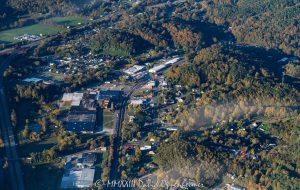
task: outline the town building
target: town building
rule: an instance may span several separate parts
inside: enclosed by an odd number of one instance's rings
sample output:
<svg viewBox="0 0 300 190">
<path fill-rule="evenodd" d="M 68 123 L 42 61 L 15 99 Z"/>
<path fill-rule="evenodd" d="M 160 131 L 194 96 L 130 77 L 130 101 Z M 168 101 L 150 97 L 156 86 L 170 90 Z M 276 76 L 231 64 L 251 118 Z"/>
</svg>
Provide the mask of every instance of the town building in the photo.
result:
<svg viewBox="0 0 300 190">
<path fill-rule="evenodd" d="M 27 78 L 22 81 L 29 83 L 34 83 L 34 84 L 44 81 L 42 79 L 33 77 L 31 78 Z"/>
<path fill-rule="evenodd" d="M 93 167 L 96 161 L 96 155 L 91 153 L 83 153 L 82 156 L 82 158 L 79 158 L 77 164 L 78 167 L 81 168 Z"/>
<path fill-rule="evenodd" d="M 61 188 L 63 189 L 82 188 L 87 188 L 92 187 L 94 178 L 95 170 L 96 169 L 86 168 L 82 168 L 84 169 L 75 170 L 71 170 L 64 174 L 63 179 L 62 177 Z"/>
<path fill-rule="evenodd" d="M 146 70 L 146 67 L 141 65 L 135 65 L 131 67 L 125 70 L 124 69 L 124 73 L 128 74 L 129 75 L 133 75 L 142 71 Z"/>
<path fill-rule="evenodd" d="M 94 110 L 79 109 L 77 110 L 71 109 L 66 117 L 64 118 L 63 123 L 65 131 L 69 131 L 79 133 L 83 133 L 85 134 L 90 133 L 94 133 L 94 132 L 96 125 L 96 111 Z"/>
<path fill-rule="evenodd" d="M 230 190 L 246 190 L 246 188 L 236 184 L 226 184 L 227 189 Z"/>
<path fill-rule="evenodd" d="M 145 100 L 143 99 L 131 99 L 130 101 L 130 105 L 131 104 L 135 106 L 138 106 L 144 104 Z"/>
<path fill-rule="evenodd" d="M 96 159 L 96 154 L 90 153 L 83 153 L 79 154 L 76 154 L 68 156 L 65 157 L 65 163 L 64 170 L 65 168 L 64 174 L 62 178 L 61 185 L 61 189 L 70 189 L 85 188 L 89 188 L 93 186 L 94 178 L 95 174 L 95 170 L 94 166 L 96 162 L 97 158 Z"/>
<path fill-rule="evenodd" d="M 156 73 L 165 69 L 170 66 L 163 64 L 158 64 L 160 65 L 155 65 L 153 68 L 149 69 L 149 73 Z"/>
<path fill-rule="evenodd" d="M 150 81 L 142 87 L 142 89 L 147 90 L 152 90 L 156 85 L 155 81 L 152 80 Z"/>
<path fill-rule="evenodd" d="M 154 74 L 159 72 L 169 67 L 180 60 L 180 58 L 175 58 L 173 59 L 172 59 L 163 63 L 155 65 L 153 68 L 149 69 L 149 73 L 150 73 Z"/>
<path fill-rule="evenodd" d="M 71 105 L 72 106 L 79 106 L 83 97 L 84 94 L 82 93 L 78 93 L 74 92 L 76 93 L 64 93 L 62 100 L 65 103 L 69 102 Z"/>
<path fill-rule="evenodd" d="M 82 104 L 83 108 L 84 108 L 91 111 L 96 111 L 97 109 L 97 103 L 95 99 L 86 99 L 84 100 L 83 100 L 81 104 Z"/>
<path fill-rule="evenodd" d="M 123 91 L 111 90 L 102 90 L 97 93 L 96 99 L 102 107 L 106 108 L 113 107 L 115 105 L 120 102 L 123 97 Z"/>
</svg>

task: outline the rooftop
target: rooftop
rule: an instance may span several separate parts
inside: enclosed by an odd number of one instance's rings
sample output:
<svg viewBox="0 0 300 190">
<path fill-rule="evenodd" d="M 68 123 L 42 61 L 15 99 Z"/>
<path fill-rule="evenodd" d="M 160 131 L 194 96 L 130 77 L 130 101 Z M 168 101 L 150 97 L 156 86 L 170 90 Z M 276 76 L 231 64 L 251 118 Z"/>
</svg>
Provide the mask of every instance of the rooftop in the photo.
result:
<svg viewBox="0 0 300 190">
<path fill-rule="evenodd" d="M 168 65 L 162 64 L 158 65 L 157 65 L 150 69 L 149 70 L 150 73 L 155 73 L 164 69 L 167 67 L 168 67 Z"/>
<path fill-rule="evenodd" d="M 117 99 L 121 97 L 123 93 L 122 91 L 112 90 L 102 90 L 104 91 L 99 91 L 97 95 L 97 100 L 110 99 Z"/>
<path fill-rule="evenodd" d="M 68 172 L 65 173 L 62 179 L 61 186 L 61 188 L 65 189 L 70 188 L 87 188 L 92 186 L 93 184 L 95 169 L 87 168 L 82 168 L 84 169 L 76 170 L 72 170 Z"/>
<path fill-rule="evenodd" d="M 64 120 L 64 127 L 66 131 L 81 132 L 85 133 L 89 132 L 89 133 L 93 132 L 95 127 L 96 121 L 96 111 L 84 110 L 80 111 L 70 111 L 68 115 Z"/>
<path fill-rule="evenodd" d="M 31 78 L 27 78 L 22 81 L 26 82 L 31 83 L 36 83 L 42 81 L 42 79 L 33 77 Z"/>
<path fill-rule="evenodd" d="M 82 93 L 64 93 L 62 100 L 62 101 L 67 102 L 71 102 L 71 106 L 79 106 L 84 94 Z"/>
<path fill-rule="evenodd" d="M 132 75 L 136 73 L 145 69 L 145 66 L 139 65 L 134 65 L 134 66 L 129 68 L 123 71 L 126 73 L 130 75 Z"/>
</svg>

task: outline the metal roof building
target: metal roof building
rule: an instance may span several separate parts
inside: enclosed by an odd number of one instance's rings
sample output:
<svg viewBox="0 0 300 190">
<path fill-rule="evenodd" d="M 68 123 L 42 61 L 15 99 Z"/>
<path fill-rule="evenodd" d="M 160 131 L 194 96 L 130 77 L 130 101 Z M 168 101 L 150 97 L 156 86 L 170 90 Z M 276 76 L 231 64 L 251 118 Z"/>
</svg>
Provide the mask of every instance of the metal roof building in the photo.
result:
<svg viewBox="0 0 300 190">
<path fill-rule="evenodd" d="M 71 106 L 79 106 L 83 97 L 84 94 L 82 93 L 64 93 L 62 100 L 64 102 L 71 102 Z"/>
<path fill-rule="evenodd" d="M 42 79 L 33 77 L 31 78 L 27 78 L 23 80 L 24 82 L 33 83 L 37 83 L 42 81 Z"/>
<path fill-rule="evenodd" d="M 149 70 L 150 73 L 155 73 L 167 68 L 169 65 L 161 64 L 159 65 L 158 65 L 150 69 Z"/>
<path fill-rule="evenodd" d="M 62 179 L 61 186 L 62 189 L 82 188 L 87 188 L 92 186 L 93 184 L 94 179 L 95 169 L 87 168 L 82 168 L 84 169 L 76 170 L 71 170 L 67 173 L 65 173 Z"/>
<path fill-rule="evenodd" d="M 127 74 L 130 75 L 131 75 L 135 74 L 143 70 L 145 70 L 146 67 L 141 65 L 135 65 L 123 71 Z"/>
<path fill-rule="evenodd" d="M 148 71 L 151 73 L 155 73 L 167 68 L 168 67 L 172 65 L 180 60 L 180 58 L 176 58 L 172 59 L 168 61 L 158 65 L 156 65 Z"/>
</svg>

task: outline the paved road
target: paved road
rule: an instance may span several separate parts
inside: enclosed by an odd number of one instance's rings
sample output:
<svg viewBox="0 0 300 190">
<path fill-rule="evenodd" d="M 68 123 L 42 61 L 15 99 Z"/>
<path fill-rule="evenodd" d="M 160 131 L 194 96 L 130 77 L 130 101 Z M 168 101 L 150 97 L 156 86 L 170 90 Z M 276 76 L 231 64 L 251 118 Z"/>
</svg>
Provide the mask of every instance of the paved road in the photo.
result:
<svg viewBox="0 0 300 190">
<path fill-rule="evenodd" d="M 7 105 L 7 100 L 4 89 L 3 84 L 3 74 L 9 65 L 12 59 L 18 54 L 22 53 L 22 51 L 38 46 L 41 40 L 32 42 L 31 42 L 17 48 L 11 47 L 13 48 L 5 49 L 0 51 L 0 56 L 2 56 L 10 54 L 10 56 L 0 63 L 0 120 L 0 124 L 3 140 L 4 145 L 7 158 L 9 160 L 8 169 L 9 169 L 11 189 L 14 190 L 24 190 L 24 185 L 22 176 L 21 165 L 18 159 L 18 156 L 16 148 L 16 144 L 14 138 L 14 134 L 11 126 L 8 106 Z M 80 29 L 86 27 L 88 27 L 93 24 L 105 19 L 107 17 L 112 15 L 107 15 L 106 17 L 96 20 L 87 26 L 80 26 L 73 29 Z M 0 189 L 4 189 L 1 185 L 3 185 L 2 181 L 5 181 L 3 173 L 2 168 L 0 168 Z M 43 40 L 50 40 L 58 36 L 58 34 L 42 39 Z M 1 155 L 0 160 L 5 160 L 3 155 Z M 117 13 L 111 14 L 113 15 Z"/>
<path fill-rule="evenodd" d="M 167 5 L 167 2 L 163 2 L 165 3 L 161 3 L 154 5 L 149 6 L 146 8 L 156 8 L 163 7 Z M 183 3 L 187 1 L 188 0 L 174 0 L 176 1 L 172 2 L 172 5 L 175 5 L 179 3 Z"/>
<path fill-rule="evenodd" d="M 147 78 L 143 78 L 136 82 L 136 83 L 127 93 L 124 99 L 121 104 L 120 109 L 115 111 L 114 128 L 113 157 L 112 161 L 110 178 L 111 180 L 115 180 L 120 178 L 120 173 L 118 172 L 119 158 L 119 150 L 121 143 L 121 139 L 122 125 L 126 111 L 126 108 L 129 100 L 134 91 L 140 88 L 147 83 L 150 79 L 151 78 L 145 77 Z M 182 59 L 173 65 L 180 65 L 184 63 L 184 58 L 183 60 L 181 56 L 180 58 Z M 165 70 L 158 72 L 157 75 L 159 75 L 163 74 L 166 70 Z"/>
<path fill-rule="evenodd" d="M 122 102 L 121 103 L 120 109 L 115 111 L 115 120 L 114 133 L 113 156 L 111 168 L 110 178 L 111 180 L 115 180 L 120 178 L 120 173 L 118 172 L 119 160 L 119 149 L 121 145 L 121 139 L 122 125 L 126 111 L 127 104 L 130 97 L 134 91 L 140 88 L 145 84 L 147 83 L 149 79 L 143 79 L 139 81 L 138 81 L 136 85 L 134 85 L 131 89 L 126 95 Z"/>
</svg>

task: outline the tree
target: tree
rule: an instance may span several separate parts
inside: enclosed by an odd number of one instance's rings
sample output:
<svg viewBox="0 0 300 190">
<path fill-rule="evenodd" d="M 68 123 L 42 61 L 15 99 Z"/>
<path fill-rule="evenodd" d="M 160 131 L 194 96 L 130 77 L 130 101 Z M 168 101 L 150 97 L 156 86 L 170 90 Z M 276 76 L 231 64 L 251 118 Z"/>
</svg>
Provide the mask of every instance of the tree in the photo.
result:
<svg viewBox="0 0 300 190">
<path fill-rule="evenodd" d="M 25 124 L 24 130 L 22 132 L 22 137 L 24 138 L 28 138 L 29 136 L 29 131 L 28 124 Z"/>
<path fill-rule="evenodd" d="M 17 125 L 17 118 L 16 111 L 14 110 L 12 110 L 11 115 L 11 123 L 13 127 L 16 127 Z"/>
<path fill-rule="evenodd" d="M 121 173 L 121 179 L 127 179 L 128 177 L 125 170 L 124 169 Z"/>
<path fill-rule="evenodd" d="M 146 172 L 145 168 L 143 166 L 138 173 L 139 176 L 144 176 Z"/>
</svg>

